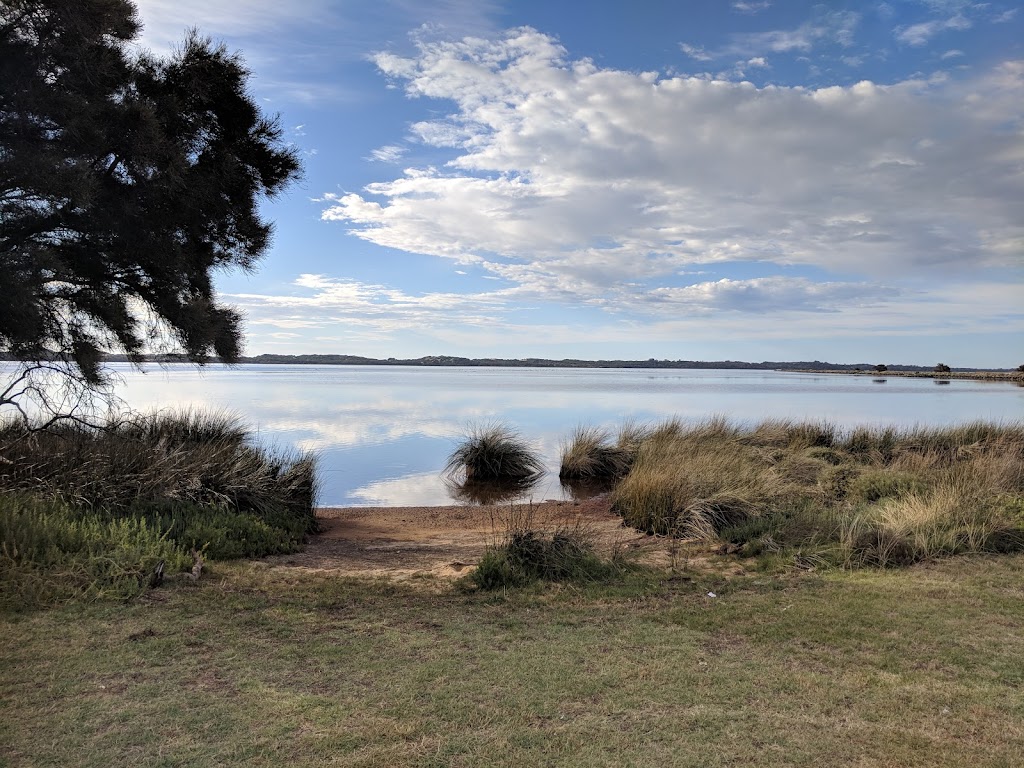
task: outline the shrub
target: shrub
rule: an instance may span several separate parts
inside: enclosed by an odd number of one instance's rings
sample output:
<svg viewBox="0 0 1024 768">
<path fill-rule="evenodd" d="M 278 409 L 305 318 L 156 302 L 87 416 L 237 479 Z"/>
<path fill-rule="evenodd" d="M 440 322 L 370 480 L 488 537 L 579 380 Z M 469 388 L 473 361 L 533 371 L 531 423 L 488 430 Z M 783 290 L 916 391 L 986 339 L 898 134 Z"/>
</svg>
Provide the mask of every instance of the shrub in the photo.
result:
<svg viewBox="0 0 1024 768">
<path fill-rule="evenodd" d="M 595 550 L 592 537 L 585 527 L 577 523 L 555 526 L 554 530 L 545 531 L 534 525 L 531 507 L 521 514 L 514 512 L 509 518 L 502 541 L 487 549 L 476 568 L 467 577 L 468 583 L 480 589 L 490 590 L 525 586 L 538 581 L 565 582 L 605 581 L 621 573 L 621 565 L 613 559 L 602 558 Z"/>
<path fill-rule="evenodd" d="M 187 551 L 194 549 L 213 559 L 230 559 L 292 553 L 300 548 L 306 533 L 306 526 L 302 520 L 291 515 L 285 509 L 263 510 L 261 514 L 241 512 L 225 507 L 207 506 L 181 501 L 165 501 L 139 505 L 133 513 Z"/>
<path fill-rule="evenodd" d="M 0 488 L 27 490 L 64 499 L 74 504 L 111 510 L 129 509 L 139 501 L 185 500 L 202 504 L 222 504 L 243 509 L 264 505 L 285 507 L 311 525 L 317 492 L 314 458 L 309 454 L 276 455 L 263 448 L 249 444 L 242 426 L 216 414 L 208 418 L 189 413 L 181 414 L 157 414 L 96 429 L 69 424 L 40 433 L 29 433 L 10 423 L 0 435 L 0 441 Z"/>
<path fill-rule="evenodd" d="M 0 490 L 15 491 L 62 501 L 78 512 L 90 512 L 112 522 L 121 519 L 144 519 L 189 547 L 202 543 L 214 557 L 258 556 L 273 552 L 294 550 L 305 534 L 316 531 L 315 507 L 318 490 L 314 457 L 308 454 L 277 454 L 249 443 L 246 428 L 229 414 L 161 413 L 112 423 L 98 430 L 70 424 L 39 433 L 28 433 L 23 425 L 9 423 L 0 428 Z"/>
<path fill-rule="evenodd" d="M 934 371 L 938 373 L 948 373 L 952 370 L 949 366 L 943 363 L 939 363 L 935 366 Z"/>
<path fill-rule="evenodd" d="M 451 477 L 462 471 L 465 482 L 511 481 L 524 481 L 542 474 L 543 466 L 537 454 L 519 434 L 506 425 L 493 424 L 471 428 L 464 440 L 449 457 L 444 472 Z"/>
<path fill-rule="evenodd" d="M 20 494 L 0 493 L 0 604 L 14 609 L 78 598 L 92 599 L 104 597 L 129 598 L 139 594 L 148 586 L 158 563 L 164 562 L 166 572 L 180 571 L 191 561 L 182 548 L 144 519 L 106 519 L 99 515 L 79 512 L 64 503 Z"/>
</svg>

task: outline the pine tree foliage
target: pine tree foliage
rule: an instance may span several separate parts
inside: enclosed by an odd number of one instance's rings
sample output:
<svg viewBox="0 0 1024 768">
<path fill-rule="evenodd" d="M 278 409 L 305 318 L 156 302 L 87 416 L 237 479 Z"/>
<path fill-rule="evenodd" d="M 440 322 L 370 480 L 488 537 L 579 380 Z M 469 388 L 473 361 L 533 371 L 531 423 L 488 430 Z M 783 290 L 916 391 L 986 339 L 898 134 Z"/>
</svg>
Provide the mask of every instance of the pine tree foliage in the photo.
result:
<svg viewBox="0 0 1024 768">
<path fill-rule="evenodd" d="M 300 173 L 296 152 L 284 143 L 278 120 L 264 116 L 247 90 L 249 74 L 241 58 L 192 31 L 174 54 L 160 58 L 130 45 L 141 30 L 134 5 L 127 0 L 0 0 L 0 292 L 0 346 L 24 361 L 64 360 L 92 384 L 103 381 L 102 353 L 123 352 L 136 359 L 155 344 L 200 362 L 212 353 L 229 362 L 240 355 L 240 315 L 217 300 L 211 279 L 217 270 L 228 268 L 252 269 L 269 245 L 272 227 L 258 215 L 259 200 L 279 192 Z"/>
</svg>

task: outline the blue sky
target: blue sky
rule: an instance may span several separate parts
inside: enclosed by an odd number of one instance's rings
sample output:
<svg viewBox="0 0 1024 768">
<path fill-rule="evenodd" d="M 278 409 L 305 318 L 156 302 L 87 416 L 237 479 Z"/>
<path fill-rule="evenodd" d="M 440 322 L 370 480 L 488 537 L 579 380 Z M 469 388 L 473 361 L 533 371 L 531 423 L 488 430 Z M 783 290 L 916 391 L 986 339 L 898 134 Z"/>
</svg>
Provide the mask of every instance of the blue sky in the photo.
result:
<svg viewBox="0 0 1024 768">
<path fill-rule="evenodd" d="M 375 357 L 463 356 L 783 360 L 1013 366 L 1024 362 L 1024 12 L 1020 3 L 928 0 L 821 4 L 795 1 L 718 0 L 578 3 L 486 0 L 335 2 L 328 0 L 139 0 L 144 46 L 166 52 L 190 25 L 240 51 L 253 72 L 252 93 L 282 124 L 305 160 L 305 178 L 264 208 L 276 224 L 275 244 L 255 274 L 225 273 L 216 278 L 220 294 L 247 315 L 247 352 L 362 354 Z"/>
</svg>

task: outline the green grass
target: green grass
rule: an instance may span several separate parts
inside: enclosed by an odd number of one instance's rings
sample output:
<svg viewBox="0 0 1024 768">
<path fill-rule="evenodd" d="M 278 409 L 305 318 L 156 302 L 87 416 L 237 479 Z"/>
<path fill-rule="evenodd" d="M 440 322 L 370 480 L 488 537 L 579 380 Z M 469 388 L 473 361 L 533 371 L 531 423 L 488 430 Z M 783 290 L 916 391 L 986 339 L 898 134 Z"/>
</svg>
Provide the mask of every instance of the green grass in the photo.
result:
<svg viewBox="0 0 1024 768">
<path fill-rule="evenodd" d="M 130 603 L 75 604 L 19 615 L 0 615 L 0 761 L 12 768 L 27 766 L 475 766 L 540 765 L 579 766 L 1017 766 L 1024 757 L 1024 614 L 1024 556 L 958 558 L 907 569 L 733 577 L 690 571 L 674 580 L 636 572 L 620 585 L 577 585 L 470 594 L 425 582 L 416 588 L 257 565 L 218 565 L 198 584 L 160 590 Z"/>
</svg>

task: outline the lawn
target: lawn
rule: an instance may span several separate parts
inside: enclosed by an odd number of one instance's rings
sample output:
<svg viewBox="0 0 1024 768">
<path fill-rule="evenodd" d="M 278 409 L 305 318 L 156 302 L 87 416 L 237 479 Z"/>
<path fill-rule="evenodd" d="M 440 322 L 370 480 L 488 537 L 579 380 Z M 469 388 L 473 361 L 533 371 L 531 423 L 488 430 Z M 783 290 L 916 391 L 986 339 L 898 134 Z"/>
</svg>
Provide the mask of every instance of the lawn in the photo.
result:
<svg viewBox="0 0 1024 768">
<path fill-rule="evenodd" d="M 850 765 L 879 766 L 1018 766 L 1024 764 L 1024 555 L 957 557 L 903 569 L 724 575 L 729 565 L 672 576 L 638 572 L 615 586 L 548 586 L 498 593 L 467 592 L 429 579 L 405 584 L 358 580 L 258 563 L 219 564 L 197 585 L 175 584 L 129 602 L 80 603 L 0 616 L 0 764 L 13 766 L 332 765 L 359 766 L 693 766 Z"/>
</svg>

